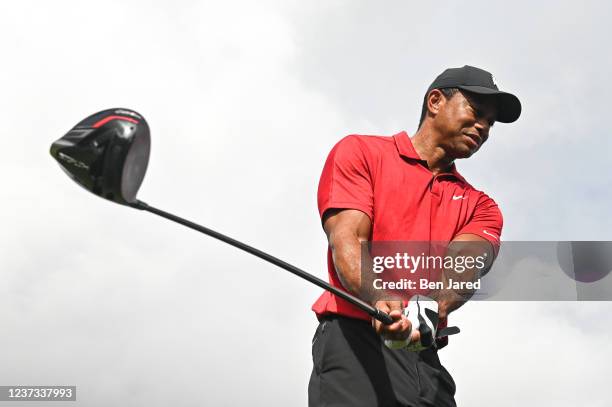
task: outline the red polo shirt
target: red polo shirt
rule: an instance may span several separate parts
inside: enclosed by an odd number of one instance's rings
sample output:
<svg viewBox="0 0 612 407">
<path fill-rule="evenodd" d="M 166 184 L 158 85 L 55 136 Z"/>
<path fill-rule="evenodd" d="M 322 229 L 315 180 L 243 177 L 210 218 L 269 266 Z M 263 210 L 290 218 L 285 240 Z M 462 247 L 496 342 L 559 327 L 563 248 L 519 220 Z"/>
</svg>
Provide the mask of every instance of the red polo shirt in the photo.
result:
<svg viewBox="0 0 612 407">
<path fill-rule="evenodd" d="M 418 156 L 407 133 L 401 132 L 391 137 L 352 135 L 346 137 L 336 144 L 329 154 L 320 179 L 318 194 L 318 206 L 321 217 L 329 208 L 357 209 L 368 215 L 372 222 L 372 241 L 432 241 L 451 242 L 455 236 L 462 234 L 476 234 L 490 241 L 497 252 L 503 223 L 501 212 L 496 203 L 484 193 L 473 188 L 456 170 L 454 164 L 450 172 L 433 175 L 424 161 Z M 314 304 L 312 308 L 319 318 L 323 314 L 334 313 L 370 321 L 370 316 L 342 299 L 325 291 Z M 332 285 L 343 288 L 335 270 L 330 248 L 327 257 L 329 280 Z"/>
</svg>

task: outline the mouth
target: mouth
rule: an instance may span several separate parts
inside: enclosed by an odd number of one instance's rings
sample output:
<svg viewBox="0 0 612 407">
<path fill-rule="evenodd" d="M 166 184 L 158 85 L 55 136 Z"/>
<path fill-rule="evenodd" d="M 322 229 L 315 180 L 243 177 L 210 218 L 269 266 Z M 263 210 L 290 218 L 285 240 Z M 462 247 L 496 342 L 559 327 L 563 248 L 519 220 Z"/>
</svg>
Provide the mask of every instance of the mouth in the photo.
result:
<svg viewBox="0 0 612 407">
<path fill-rule="evenodd" d="M 480 136 L 474 133 L 467 133 L 464 135 L 468 136 L 468 139 L 473 143 L 476 148 L 480 147 L 482 140 Z"/>
</svg>

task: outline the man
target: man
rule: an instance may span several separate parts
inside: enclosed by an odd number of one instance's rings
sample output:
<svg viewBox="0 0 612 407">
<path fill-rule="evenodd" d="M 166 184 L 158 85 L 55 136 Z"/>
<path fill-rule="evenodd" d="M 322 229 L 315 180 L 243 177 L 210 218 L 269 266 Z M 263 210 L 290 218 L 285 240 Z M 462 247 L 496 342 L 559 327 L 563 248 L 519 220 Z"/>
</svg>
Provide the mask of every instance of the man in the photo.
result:
<svg viewBox="0 0 612 407">
<path fill-rule="evenodd" d="M 372 320 L 367 314 L 326 291 L 312 306 L 320 322 L 313 339 L 313 369 L 309 385 L 309 406 L 454 406 L 455 383 L 438 359 L 437 350 L 446 344 L 444 339 L 425 344 L 424 330 L 412 329 L 418 319 L 407 317 L 404 307 L 417 303 L 373 296 L 369 287 L 361 282 L 362 242 L 399 241 L 438 241 L 456 244 L 464 242 L 485 245 L 493 259 L 498 249 L 502 226 L 502 215 L 495 202 L 484 193 L 473 188 L 456 170 L 454 160 L 472 156 L 484 144 L 495 121 L 509 123 L 518 119 L 521 109 L 520 101 L 513 95 L 498 90 L 490 73 L 478 68 L 466 66 L 446 70 L 437 77 L 426 92 L 418 130 L 411 138 L 404 131 L 391 137 L 351 135 L 343 139 L 332 149 L 323 169 L 318 190 L 318 204 L 323 226 L 329 242 L 328 267 L 330 283 L 370 302 L 393 318 L 394 323 L 388 326 Z M 462 305 L 474 291 L 439 289 L 427 293 L 434 315 L 420 319 L 435 329 L 446 325 L 446 316 Z M 460 278 L 475 280 L 479 274 L 472 269 Z M 384 345 L 402 342 L 410 346 L 392 349 Z"/>
</svg>

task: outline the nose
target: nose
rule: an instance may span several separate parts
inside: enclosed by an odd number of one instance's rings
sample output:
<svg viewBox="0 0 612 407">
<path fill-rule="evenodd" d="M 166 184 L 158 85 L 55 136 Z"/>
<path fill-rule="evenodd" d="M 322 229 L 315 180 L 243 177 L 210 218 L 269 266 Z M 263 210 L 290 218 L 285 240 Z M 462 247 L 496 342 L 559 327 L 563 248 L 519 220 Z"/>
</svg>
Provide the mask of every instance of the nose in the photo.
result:
<svg viewBox="0 0 612 407">
<path fill-rule="evenodd" d="M 484 143 L 488 137 L 490 126 L 489 121 L 483 118 L 480 118 L 476 121 L 475 126 L 483 140 Z"/>
</svg>

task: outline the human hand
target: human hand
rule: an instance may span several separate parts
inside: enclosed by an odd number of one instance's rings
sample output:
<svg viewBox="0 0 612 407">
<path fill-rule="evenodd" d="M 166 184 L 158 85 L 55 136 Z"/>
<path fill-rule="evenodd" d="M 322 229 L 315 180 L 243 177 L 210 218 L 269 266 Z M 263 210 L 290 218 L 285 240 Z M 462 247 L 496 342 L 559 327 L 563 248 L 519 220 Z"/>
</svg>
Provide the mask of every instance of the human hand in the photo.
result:
<svg viewBox="0 0 612 407">
<path fill-rule="evenodd" d="M 402 306 L 402 301 L 377 301 L 375 307 L 382 311 L 387 313 L 394 321 L 391 325 L 386 325 L 377 320 L 373 319 L 372 324 L 377 333 L 383 337 L 385 345 L 392 349 L 397 349 L 405 347 L 411 343 L 420 340 L 420 334 L 417 330 L 413 330 L 411 321 L 407 318 Z"/>
</svg>

